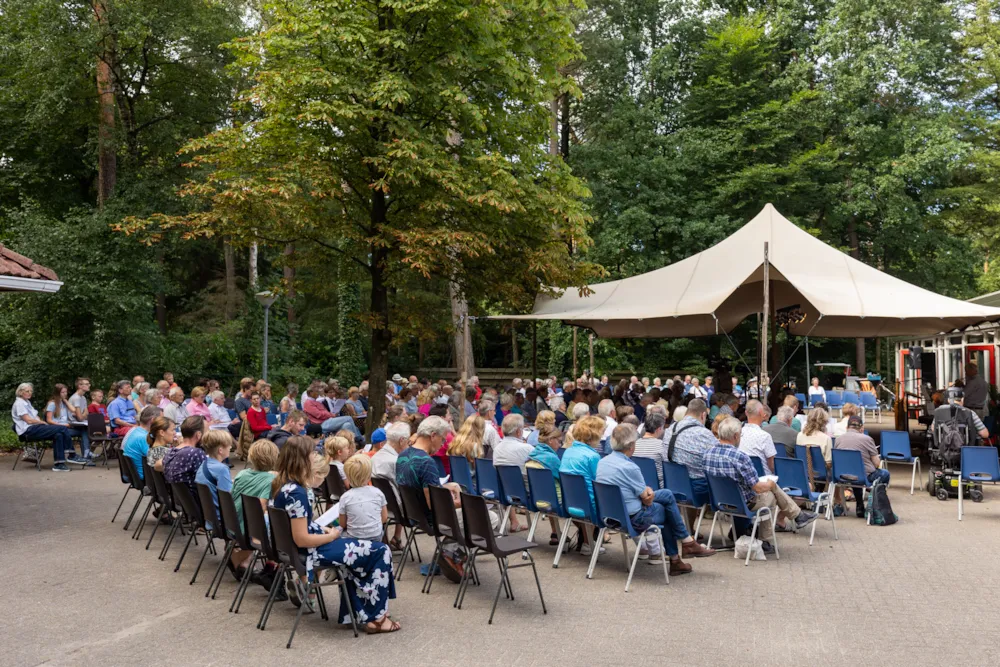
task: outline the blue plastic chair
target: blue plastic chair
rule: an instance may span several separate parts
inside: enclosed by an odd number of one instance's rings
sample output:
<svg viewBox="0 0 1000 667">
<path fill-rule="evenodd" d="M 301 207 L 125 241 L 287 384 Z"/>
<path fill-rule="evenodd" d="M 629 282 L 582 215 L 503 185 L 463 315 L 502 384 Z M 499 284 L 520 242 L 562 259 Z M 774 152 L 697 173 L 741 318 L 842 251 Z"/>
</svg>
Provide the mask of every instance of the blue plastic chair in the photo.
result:
<svg viewBox="0 0 1000 667">
<path fill-rule="evenodd" d="M 843 403 L 851 403 L 860 406 L 861 400 L 857 392 L 849 391 L 843 391 Z"/>
<path fill-rule="evenodd" d="M 442 458 L 437 456 L 433 456 L 431 457 L 435 464 L 438 472 L 438 476 L 442 478 L 448 476 L 448 474 L 445 468 L 444 463 Z"/>
<path fill-rule="evenodd" d="M 797 458 L 774 457 L 775 473 L 779 478 L 779 483 L 787 495 L 794 498 L 802 498 L 808 501 L 817 512 L 823 511 L 819 508 L 829 506 L 831 497 L 828 491 L 816 492 L 811 490 L 805 462 Z M 830 513 L 829 521 L 834 522 L 833 527 L 835 539 L 839 540 L 835 523 L 835 517 Z M 812 545 L 817 521 L 813 521 L 809 544 Z"/>
<path fill-rule="evenodd" d="M 502 501 L 502 492 L 498 475 L 491 459 L 476 458 L 476 478 L 478 486 L 478 494 L 489 500 L 500 502 Z"/>
<path fill-rule="evenodd" d="M 511 507 L 521 508 L 527 512 L 529 516 L 533 513 L 533 503 L 527 490 L 521 470 L 519 466 L 502 465 L 495 467 L 500 481 L 502 492 L 501 503 Z M 504 533 L 510 514 L 508 511 L 501 523 L 500 534 Z M 533 526 L 535 517 L 531 517 Z"/>
<path fill-rule="evenodd" d="M 760 457 L 756 456 L 750 456 L 753 465 L 758 477 L 766 475 L 765 474 L 763 463 Z"/>
<path fill-rule="evenodd" d="M 239 418 L 239 413 L 233 409 L 227 409 L 228 413 L 231 420 Z"/>
<path fill-rule="evenodd" d="M 278 418 L 279 416 L 279 422 L 280 426 L 284 426 L 287 420 L 288 413 L 279 413 Z"/>
<path fill-rule="evenodd" d="M 273 413 L 266 413 L 266 420 L 269 425 L 273 427 L 278 425 L 279 423 L 278 415 Z"/>
<path fill-rule="evenodd" d="M 913 496 L 915 485 L 916 476 L 922 476 L 922 472 L 918 472 L 921 466 L 919 458 L 912 456 L 909 433 L 904 431 L 887 430 L 882 432 L 880 446 L 880 457 L 882 461 L 882 467 L 887 469 L 888 463 L 897 463 L 908 464 L 912 468 L 910 492 Z"/>
<path fill-rule="evenodd" d="M 463 456 L 449 455 L 451 471 L 452 481 L 460 485 L 464 491 L 470 494 L 478 495 L 475 485 L 470 464 L 468 460 Z"/>
<path fill-rule="evenodd" d="M 539 518 L 543 515 L 564 521 L 560 534 L 560 541 L 552 567 L 557 568 L 568 534 L 569 525 L 571 520 L 559 498 L 559 490 L 551 470 L 545 468 L 527 467 L 529 493 L 533 504 L 533 508 Z M 537 519 L 532 525 L 527 541 L 533 541 L 534 534 L 537 524 Z"/>
<path fill-rule="evenodd" d="M 660 470 L 659 472 L 656 460 L 644 457 L 634 456 L 629 459 L 637 465 L 642 473 L 646 485 L 655 490 L 662 488 L 660 484 Z"/>
<path fill-rule="evenodd" d="M 795 458 L 807 463 L 811 460 L 813 477 L 814 481 L 824 483 L 828 483 L 828 479 L 826 463 L 821 450 L 819 446 L 812 446 L 808 448 L 804 445 L 795 445 Z M 807 458 L 807 448 L 809 452 Z"/>
<path fill-rule="evenodd" d="M 700 527 L 708 506 L 707 504 L 698 505 L 689 473 L 686 466 L 673 462 L 663 461 L 664 479 L 664 488 L 669 489 L 674 495 L 677 504 L 699 510 L 699 515 L 691 534 L 696 537 L 699 533 Z"/>
<path fill-rule="evenodd" d="M 832 452 L 832 480 L 828 488 L 833 498 L 837 485 L 854 488 L 870 489 L 871 485 L 866 474 L 861 452 L 853 450 L 835 449 Z M 866 508 L 866 523 L 870 523 L 870 516 Z"/>
<path fill-rule="evenodd" d="M 961 479 L 959 485 L 959 518 L 961 522 L 963 515 L 963 483 L 967 481 L 974 483 L 991 482 L 995 483 L 1000 481 L 1000 459 L 997 448 L 990 446 L 967 446 L 961 448 Z"/>
<path fill-rule="evenodd" d="M 586 481 L 581 475 L 570 473 L 560 472 L 560 485 L 562 489 L 562 499 L 564 508 L 568 516 L 574 521 L 583 523 L 597 528 L 598 522 L 594 508 L 590 500 L 590 494 L 587 488 Z M 593 545 L 596 550 L 600 547 L 599 543 Z M 569 523 L 563 530 L 568 530 Z"/>
<path fill-rule="evenodd" d="M 751 511 L 746 504 L 739 486 L 735 480 L 725 477 L 706 475 L 716 511 L 714 515 L 709 537 L 709 545 L 714 532 L 715 525 L 720 514 L 727 514 L 733 517 L 740 517 L 752 521 L 751 540 L 755 539 L 759 525 L 763 521 L 772 521 L 772 527 L 776 527 L 776 517 L 769 507 L 763 507 L 755 512 Z M 776 557 L 780 559 L 776 533 L 774 533 L 774 548 Z M 749 548 L 744 565 L 748 565 L 751 553 Z M 734 550 L 734 558 L 738 557 Z"/>
<path fill-rule="evenodd" d="M 556 450 L 557 457 L 561 460 L 559 461 L 561 461 L 566 450 L 564 447 L 560 447 L 560 448 Z"/>
<path fill-rule="evenodd" d="M 626 564 L 629 560 L 628 539 L 638 540 L 624 591 L 628 591 L 639 556 L 640 547 L 648 533 L 655 534 L 660 545 L 660 551 L 663 555 L 662 562 L 666 583 L 669 584 L 669 576 L 662 532 L 660 526 L 652 525 L 640 534 L 635 531 L 625 507 L 622 490 L 618 486 L 594 481 L 594 488 L 599 520 L 599 533 L 595 545 L 600 545 L 607 530 L 618 530 L 621 537 Z M 600 552 L 600 548 L 594 548 L 586 578 L 591 578 Z"/>
<path fill-rule="evenodd" d="M 802 393 L 795 393 L 795 397 L 799 402 L 801 408 L 807 406 L 807 402 L 806 395 Z"/>
<path fill-rule="evenodd" d="M 827 400 L 827 404 L 831 412 L 834 409 L 841 409 L 844 402 L 842 395 L 838 392 L 832 391 L 826 391 Z M 843 416 L 841 410 L 841 417 Z"/>
<path fill-rule="evenodd" d="M 874 393 L 870 392 L 861 392 L 859 395 L 863 419 L 867 410 L 870 410 L 874 412 L 879 423 L 881 423 L 881 416 L 880 407 Z"/>
</svg>

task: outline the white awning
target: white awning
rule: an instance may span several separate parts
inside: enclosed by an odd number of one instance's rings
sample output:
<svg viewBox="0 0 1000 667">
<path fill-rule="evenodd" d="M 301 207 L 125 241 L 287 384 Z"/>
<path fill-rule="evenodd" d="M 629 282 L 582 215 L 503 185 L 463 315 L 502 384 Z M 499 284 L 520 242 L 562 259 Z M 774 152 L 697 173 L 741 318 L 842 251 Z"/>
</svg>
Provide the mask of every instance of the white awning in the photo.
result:
<svg viewBox="0 0 1000 667">
<path fill-rule="evenodd" d="M 588 286 L 593 293 L 582 297 L 574 288 L 557 297 L 539 296 L 531 314 L 499 316 L 493 319 L 556 320 L 591 329 L 600 336 L 609 338 L 702 336 L 730 331 L 746 318 L 763 310 L 763 284 L 764 244 L 768 243 L 772 308 L 777 309 L 798 305 L 806 319 L 789 327 L 792 334 L 837 337 L 865 337 L 933 334 L 1000 318 L 1000 309 L 942 296 L 883 273 L 822 242 L 783 217 L 770 203 L 755 218 L 719 244 L 674 264 L 638 276 Z"/>
</svg>

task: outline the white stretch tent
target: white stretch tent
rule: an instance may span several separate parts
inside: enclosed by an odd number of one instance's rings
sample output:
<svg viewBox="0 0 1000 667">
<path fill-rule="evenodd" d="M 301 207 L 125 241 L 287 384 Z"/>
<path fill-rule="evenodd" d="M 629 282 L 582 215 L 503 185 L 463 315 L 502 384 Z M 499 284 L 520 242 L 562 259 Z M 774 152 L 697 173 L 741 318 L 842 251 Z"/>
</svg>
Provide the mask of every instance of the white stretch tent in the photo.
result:
<svg viewBox="0 0 1000 667">
<path fill-rule="evenodd" d="M 771 310 L 798 304 L 806 319 L 790 327 L 791 334 L 836 337 L 865 337 L 933 334 L 1000 318 L 1000 309 L 941 296 L 876 270 L 817 239 L 782 216 L 770 203 L 756 217 L 721 243 L 672 265 L 637 276 L 588 286 L 593 293 L 582 297 L 575 288 L 557 297 L 538 296 L 532 314 L 500 316 L 493 319 L 556 320 L 594 330 L 597 335 L 610 338 L 703 336 L 730 331 L 747 317 L 763 311 L 764 246 L 768 244 Z"/>
</svg>

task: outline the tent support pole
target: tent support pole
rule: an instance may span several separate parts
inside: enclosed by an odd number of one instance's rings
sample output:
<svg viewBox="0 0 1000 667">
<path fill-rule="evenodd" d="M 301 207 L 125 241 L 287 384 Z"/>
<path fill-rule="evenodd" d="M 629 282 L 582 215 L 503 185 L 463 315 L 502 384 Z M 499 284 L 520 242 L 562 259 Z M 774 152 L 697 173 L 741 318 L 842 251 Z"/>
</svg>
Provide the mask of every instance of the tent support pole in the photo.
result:
<svg viewBox="0 0 1000 667">
<path fill-rule="evenodd" d="M 534 386 L 535 379 L 537 378 L 537 320 L 533 320 L 532 323 L 532 382 L 531 386 Z"/>
<path fill-rule="evenodd" d="M 591 331 L 589 334 L 589 377 L 593 378 L 595 370 L 594 353 L 594 335 Z"/>
<path fill-rule="evenodd" d="M 806 374 L 804 380 L 804 389 L 808 400 L 808 387 L 811 386 L 811 373 L 810 356 L 808 334 L 805 338 L 805 350 L 806 370 Z"/>
<path fill-rule="evenodd" d="M 769 344 L 768 331 L 768 322 L 770 315 L 769 272 L 769 253 L 768 242 L 764 242 L 763 280 L 764 288 L 762 325 L 760 338 L 761 352 L 761 372 L 759 376 L 758 390 L 762 399 L 767 387 L 769 387 L 768 362 L 768 348 Z"/>
<path fill-rule="evenodd" d="M 578 327 L 574 326 L 573 331 L 573 353 L 572 357 L 573 363 L 573 374 L 574 382 L 579 377 L 578 372 Z"/>
</svg>

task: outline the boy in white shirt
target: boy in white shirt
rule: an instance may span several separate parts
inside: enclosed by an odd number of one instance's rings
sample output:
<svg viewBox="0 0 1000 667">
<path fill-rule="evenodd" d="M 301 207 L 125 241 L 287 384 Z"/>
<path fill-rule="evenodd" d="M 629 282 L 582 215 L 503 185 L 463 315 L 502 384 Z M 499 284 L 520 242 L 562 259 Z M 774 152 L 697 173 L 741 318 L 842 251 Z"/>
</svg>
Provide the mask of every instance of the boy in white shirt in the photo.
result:
<svg viewBox="0 0 1000 667">
<path fill-rule="evenodd" d="M 351 487 L 340 498 L 340 514 L 339 523 L 345 537 L 369 540 L 383 540 L 384 526 L 388 518 L 386 498 L 380 490 L 370 485 L 371 477 L 371 460 L 366 454 L 354 454 L 344 464 L 344 470 Z"/>
</svg>

